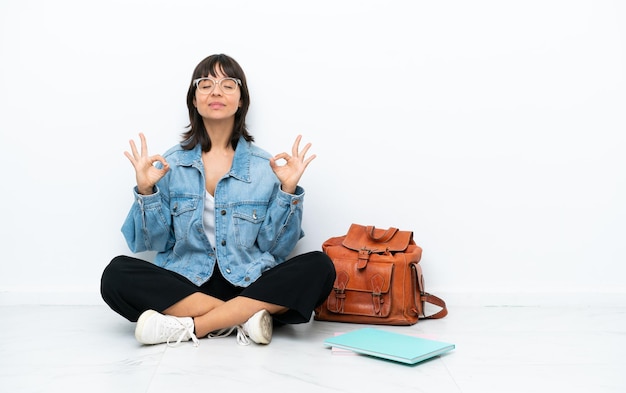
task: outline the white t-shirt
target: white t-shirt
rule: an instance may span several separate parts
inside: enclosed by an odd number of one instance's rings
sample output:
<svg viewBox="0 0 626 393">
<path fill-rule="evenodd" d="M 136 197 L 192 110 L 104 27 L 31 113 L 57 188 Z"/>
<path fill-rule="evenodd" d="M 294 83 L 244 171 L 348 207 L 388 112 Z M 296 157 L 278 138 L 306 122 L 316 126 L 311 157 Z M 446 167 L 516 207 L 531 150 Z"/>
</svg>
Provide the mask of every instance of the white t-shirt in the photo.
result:
<svg viewBox="0 0 626 393">
<path fill-rule="evenodd" d="M 213 196 L 209 193 L 205 191 L 205 199 L 203 219 L 204 228 L 206 235 L 210 242 L 214 249 L 216 244 L 215 221 L 215 201 Z"/>
</svg>

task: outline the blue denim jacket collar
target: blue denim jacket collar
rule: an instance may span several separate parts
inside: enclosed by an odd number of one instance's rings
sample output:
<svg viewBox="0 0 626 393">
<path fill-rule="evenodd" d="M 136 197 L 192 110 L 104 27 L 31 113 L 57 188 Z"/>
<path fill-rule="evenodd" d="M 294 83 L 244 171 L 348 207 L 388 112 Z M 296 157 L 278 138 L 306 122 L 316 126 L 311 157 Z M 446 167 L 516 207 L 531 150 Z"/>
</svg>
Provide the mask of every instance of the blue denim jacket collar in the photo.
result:
<svg viewBox="0 0 626 393">
<path fill-rule="evenodd" d="M 228 175 L 245 182 L 250 183 L 250 157 L 251 151 L 250 146 L 246 140 L 242 137 L 240 137 L 237 147 L 235 150 L 235 156 L 233 160 L 233 165 L 229 171 Z M 198 143 L 193 149 L 184 151 L 179 160 L 178 165 L 183 166 L 193 166 L 203 171 L 203 165 L 201 159 L 201 147 Z"/>
</svg>

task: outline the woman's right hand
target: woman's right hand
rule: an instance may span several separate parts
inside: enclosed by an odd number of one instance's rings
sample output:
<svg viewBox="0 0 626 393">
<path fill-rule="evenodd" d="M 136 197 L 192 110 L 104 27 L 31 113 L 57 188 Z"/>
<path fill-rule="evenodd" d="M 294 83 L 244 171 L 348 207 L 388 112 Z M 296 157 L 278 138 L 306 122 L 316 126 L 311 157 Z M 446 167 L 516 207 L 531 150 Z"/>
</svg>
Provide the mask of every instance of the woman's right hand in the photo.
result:
<svg viewBox="0 0 626 393">
<path fill-rule="evenodd" d="M 143 133 L 139 134 L 141 142 L 141 153 L 139 153 L 135 144 L 134 140 L 130 140 L 130 143 L 132 154 L 126 151 L 124 153 L 135 169 L 137 185 L 139 194 L 145 195 L 149 195 L 153 193 L 154 187 L 159 180 L 166 174 L 169 169 L 169 165 L 163 157 L 158 155 L 149 156 L 147 146 L 146 139 Z M 159 169 L 153 165 L 156 162 L 160 162 L 163 167 Z"/>
</svg>

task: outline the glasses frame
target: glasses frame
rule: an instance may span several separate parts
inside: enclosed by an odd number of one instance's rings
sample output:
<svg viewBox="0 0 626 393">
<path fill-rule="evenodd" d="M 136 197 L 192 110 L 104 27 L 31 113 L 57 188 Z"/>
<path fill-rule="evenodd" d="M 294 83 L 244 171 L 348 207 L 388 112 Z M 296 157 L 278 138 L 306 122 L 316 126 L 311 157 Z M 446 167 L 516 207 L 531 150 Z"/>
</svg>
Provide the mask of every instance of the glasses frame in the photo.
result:
<svg viewBox="0 0 626 393">
<path fill-rule="evenodd" d="M 199 94 L 206 95 L 213 93 L 216 87 L 219 86 L 220 90 L 225 94 L 229 95 L 235 92 L 226 92 L 222 87 L 222 81 L 226 80 L 230 80 L 235 81 L 240 88 L 242 86 L 242 82 L 240 79 L 231 77 L 225 77 L 218 80 L 210 77 L 202 77 L 193 80 L 192 84 L 195 86 L 196 90 Z M 198 88 L 199 83 L 205 80 L 209 80 L 215 83 L 212 89 L 206 93 L 202 92 Z"/>
</svg>

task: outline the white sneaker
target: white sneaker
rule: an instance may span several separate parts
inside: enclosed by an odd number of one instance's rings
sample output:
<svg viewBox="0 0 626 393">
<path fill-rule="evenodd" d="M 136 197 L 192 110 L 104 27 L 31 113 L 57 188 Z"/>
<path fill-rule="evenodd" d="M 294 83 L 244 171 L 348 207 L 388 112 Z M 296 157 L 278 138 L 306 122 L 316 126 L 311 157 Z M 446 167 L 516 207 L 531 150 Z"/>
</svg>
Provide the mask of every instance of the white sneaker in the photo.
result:
<svg viewBox="0 0 626 393">
<path fill-rule="evenodd" d="M 253 341 L 258 344 L 269 344 L 272 338 L 273 324 L 272 317 L 267 310 L 262 310 L 256 313 L 241 326 L 243 333 Z M 238 335 L 238 341 L 240 341 L 239 333 Z"/>
<path fill-rule="evenodd" d="M 143 344 L 157 344 L 166 343 L 171 346 L 177 345 L 184 341 L 193 340 L 194 346 L 198 346 L 199 342 L 193 331 L 194 325 L 192 317 L 177 317 L 161 314 L 153 310 L 146 310 L 138 319 L 135 331 L 135 336 L 138 341 Z M 172 340 L 176 340 L 175 344 L 171 344 Z"/>
<path fill-rule="evenodd" d="M 249 345 L 251 340 L 258 344 L 267 344 L 271 341 L 273 326 L 273 321 L 271 316 L 267 310 L 261 310 L 253 315 L 251 318 L 242 325 L 225 328 L 212 332 L 207 336 L 210 338 L 215 338 L 226 337 L 232 334 L 236 329 L 237 333 L 237 342 L 241 345 Z"/>
</svg>

